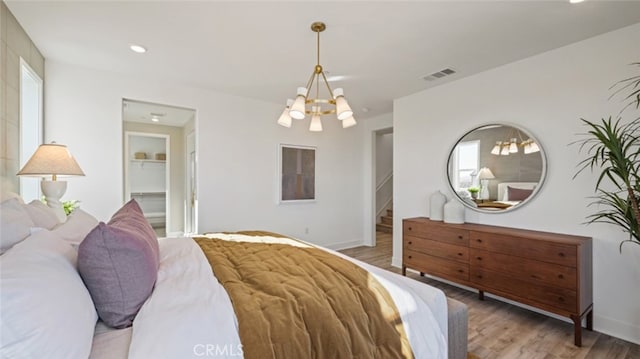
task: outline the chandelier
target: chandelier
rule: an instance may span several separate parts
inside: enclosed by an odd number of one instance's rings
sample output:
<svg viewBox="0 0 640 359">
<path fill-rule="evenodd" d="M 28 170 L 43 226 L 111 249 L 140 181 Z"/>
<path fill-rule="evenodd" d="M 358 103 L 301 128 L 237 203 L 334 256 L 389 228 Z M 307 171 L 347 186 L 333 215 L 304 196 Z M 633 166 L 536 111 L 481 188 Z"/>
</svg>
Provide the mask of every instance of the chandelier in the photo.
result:
<svg viewBox="0 0 640 359">
<path fill-rule="evenodd" d="M 528 154 L 538 152 L 540 151 L 539 147 L 533 139 L 529 138 L 526 140 L 522 140 L 522 135 L 521 137 L 520 131 L 514 130 L 511 134 L 510 139 L 503 141 L 497 141 L 495 145 L 491 150 L 491 154 L 496 155 L 507 155 L 519 152 L 518 151 L 518 147 L 522 147 L 524 154 Z"/>
<path fill-rule="evenodd" d="M 309 130 L 315 132 L 322 131 L 321 115 L 336 114 L 337 119 L 341 121 L 343 129 L 356 125 L 356 121 L 353 116 L 353 112 L 344 96 L 343 88 L 331 89 L 322 66 L 320 64 L 320 33 L 326 29 L 326 25 L 321 22 L 315 22 L 311 24 L 311 30 L 317 33 L 317 62 L 306 86 L 298 88 L 295 100 L 288 99 L 286 107 L 276 123 L 288 128 L 292 126 L 292 119 L 300 120 L 304 119 L 306 115 L 311 115 L 311 120 Z M 324 99 L 320 97 L 321 82 L 323 82 L 328 91 L 329 99 Z M 311 97 L 311 93 L 314 88 L 315 83 L 315 97 Z"/>
</svg>

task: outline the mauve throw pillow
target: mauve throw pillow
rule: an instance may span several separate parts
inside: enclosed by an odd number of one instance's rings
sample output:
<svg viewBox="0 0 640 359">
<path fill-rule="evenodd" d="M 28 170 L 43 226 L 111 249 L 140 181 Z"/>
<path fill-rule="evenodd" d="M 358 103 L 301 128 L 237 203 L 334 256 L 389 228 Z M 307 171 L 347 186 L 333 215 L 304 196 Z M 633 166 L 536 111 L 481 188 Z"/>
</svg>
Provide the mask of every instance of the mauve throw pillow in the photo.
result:
<svg viewBox="0 0 640 359">
<path fill-rule="evenodd" d="M 507 188 L 508 190 L 508 200 L 511 201 L 522 201 L 529 197 L 533 191 L 533 189 L 526 189 L 516 188 L 508 186 Z"/>
<path fill-rule="evenodd" d="M 159 264 L 159 250 L 157 238 L 150 224 L 146 221 L 140 208 L 135 200 L 131 200 L 115 213 L 107 224 L 100 222 L 81 243 L 78 249 L 78 269 L 90 293 L 99 316 L 108 325 L 115 328 L 124 328 L 130 326 L 138 311 L 152 292 L 157 276 Z"/>
</svg>

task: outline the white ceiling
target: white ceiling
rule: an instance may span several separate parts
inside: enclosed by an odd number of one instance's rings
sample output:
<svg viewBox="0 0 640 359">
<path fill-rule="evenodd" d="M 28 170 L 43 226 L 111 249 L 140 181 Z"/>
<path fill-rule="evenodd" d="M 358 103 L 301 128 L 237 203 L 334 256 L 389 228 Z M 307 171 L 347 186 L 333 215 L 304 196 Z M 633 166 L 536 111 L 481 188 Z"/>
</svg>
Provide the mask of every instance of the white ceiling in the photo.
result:
<svg viewBox="0 0 640 359">
<path fill-rule="evenodd" d="M 195 116 L 194 110 L 165 105 L 137 101 L 126 99 L 123 102 L 123 121 L 132 122 L 136 122 L 148 124 L 169 126 L 182 127 Z M 153 116 L 157 118 L 157 122 L 152 121 Z"/>
<path fill-rule="evenodd" d="M 332 88 L 343 87 L 357 119 L 392 111 L 392 100 L 434 86 L 521 59 L 628 25 L 640 22 L 640 1 L 587 1 L 572 6 L 567 0 L 543 1 L 381 1 L 325 2 L 301 1 L 296 2 L 146 1 L 116 2 L 88 0 L 67 2 L 6 1 L 9 8 L 47 59 L 98 69 L 130 74 L 140 78 L 157 78 L 282 104 L 295 94 L 296 87 L 304 86 L 315 65 L 315 35 L 308 26 L 319 19 L 327 24 L 327 30 L 321 34 L 321 64 L 333 75 L 344 75 L 346 79 L 332 84 Z M 448 67 L 455 69 L 458 73 L 441 80 L 428 82 L 421 77 Z M 131 52 L 128 47 L 132 42 L 144 45 L 149 51 L 142 55 Z"/>
</svg>

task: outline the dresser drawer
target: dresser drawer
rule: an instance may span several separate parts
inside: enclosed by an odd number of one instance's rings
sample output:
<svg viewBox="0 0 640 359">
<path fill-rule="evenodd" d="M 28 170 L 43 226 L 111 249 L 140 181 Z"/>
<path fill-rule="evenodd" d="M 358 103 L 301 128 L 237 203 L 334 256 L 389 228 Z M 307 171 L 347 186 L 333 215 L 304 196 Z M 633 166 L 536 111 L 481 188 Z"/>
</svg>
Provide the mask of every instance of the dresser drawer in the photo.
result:
<svg viewBox="0 0 640 359">
<path fill-rule="evenodd" d="M 469 247 L 454 245 L 443 242 L 422 238 L 410 236 L 404 236 L 404 249 L 431 255 L 442 258 L 460 261 L 464 262 L 468 262 L 469 258 Z"/>
<path fill-rule="evenodd" d="M 512 295 L 518 298 L 512 298 L 526 304 L 533 305 L 540 303 L 571 312 L 577 312 L 577 300 L 576 291 L 561 288 L 529 283 L 517 278 L 511 277 L 495 272 L 478 268 L 471 267 L 470 279 L 472 283 L 477 285 L 483 290 L 491 291 L 494 290 L 505 294 L 495 293 L 509 297 Z"/>
<path fill-rule="evenodd" d="M 573 290 L 577 290 L 577 273 L 576 268 L 511 256 L 472 248 L 470 252 L 470 266 L 490 270 L 533 283 L 544 284 L 551 286 L 556 286 Z"/>
<path fill-rule="evenodd" d="M 469 231 L 464 229 L 453 228 L 449 226 L 445 226 L 438 222 L 422 222 L 404 221 L 403 226 L 403 236 L 411 236 L 424 238 L 456 245 L 467 246 L 469 245 Z"/>
<path fill-rule="evenodd" d="M 504 254 L 558 264 L 570 267 L 576 267 L 577 263 L 577 247 L 575 246 L 558 243 L 522 238 L 521 237 L 487 233 L 483 232 L 470 231 L 470 245 L 471 247 Z"/>
<path fill-rule="evenodd" d="M 469 281 L 469 264 L 444 259 L 411 250 L 404 250 L 403 260 L 403 264 L 407 267 L 448 279 Z"/>
</svg>

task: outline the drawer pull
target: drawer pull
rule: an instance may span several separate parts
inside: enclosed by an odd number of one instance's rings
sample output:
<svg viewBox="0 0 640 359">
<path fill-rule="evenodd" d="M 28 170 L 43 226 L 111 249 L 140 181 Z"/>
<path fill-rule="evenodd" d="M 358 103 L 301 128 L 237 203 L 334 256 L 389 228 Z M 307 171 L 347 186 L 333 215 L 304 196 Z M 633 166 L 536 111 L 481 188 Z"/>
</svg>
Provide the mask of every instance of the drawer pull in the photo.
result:
<svg viewBox="0 0 640 359">
<path fill-rule="evenodd" d="M 484 277 L 481 275 L 477 275 L 477 278 L 481 279 Z"/>
<path fill-rule="evenodd" d="M 463 256 L 463 253 L 460 253 L 459 251 L 458 256 Z"/>
<path fill-rule="evenodd" d="M 558 277 L 560 279 L 564 279 L 564 278 L 563 274 L 559 274 Z"/>
<path fill-rule="evenodd" d="M 411 245 L 412 243 L 412 241 L 409 241 L 408 244 Z"/>
<path fill-rule="evenodd" d="M 463 269 L 459 269 L 458 272 L 460 273 L 464 273 L 464 270 Z"/>
<path fill-rule="evenodd" d="M 463 239 L 463 236 L 462 235 L 458 235 L 458 239 Z"/>
<path fill-rule="evenodd" d="M 539 279 L 540 278 L 536 275 L 534 274 L 530 276 L 532 277 L 531 278 L 535 279 Z"/>
<path fill-rule="evenodd" d="M 482 259 L 483 258 L 479 256 L 478 255 L 477 260 L 481 261 Z"/>
<path fill-rule="evenodd" d="M 561 251 L 558 255 L 561 257 L 565 257 L 565 254 L 562 252 Z"/>
<path fill-rule="evenodd" d="M 412 229 L 412 227 L 408 227 L 408 230 L 411 231 Z"/>
<path fill-rule="evenodd" d="M 566 300 L 562 297 L 558 297 L 558 299 L 560 302 L 564 302 Z"/>
<path fill-rule="evenodd" d="M 477 239 L 475 240 L 479 243 L 482 243 L 482 239 Z"/>
<path fill-rule="evenodd" d="M 407 257 L 410 259 L 412 259 L 412 256 L 410 255 Z"/>
</svg>

